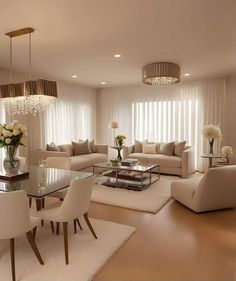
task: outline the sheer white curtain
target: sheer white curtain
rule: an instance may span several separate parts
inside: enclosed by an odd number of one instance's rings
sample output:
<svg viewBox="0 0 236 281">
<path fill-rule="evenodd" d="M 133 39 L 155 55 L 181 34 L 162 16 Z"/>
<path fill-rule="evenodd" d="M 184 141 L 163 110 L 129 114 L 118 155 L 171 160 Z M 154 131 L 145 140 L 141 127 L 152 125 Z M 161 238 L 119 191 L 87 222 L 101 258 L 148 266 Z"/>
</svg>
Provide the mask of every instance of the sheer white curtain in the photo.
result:
<svg viewBox="0 0 236 281">
<path fill-rule="evenodd" d="M 147 139 L 151 141 L 165 142 L 186 140 L 188 144 L 194 148 L 195 154 L 195 167 L 199 170 L 204 170 L 207 165 L 207 162 L 202 161 L 201 154 L 208 151 L 208 142 L 203 140 L 201 131 L 204 125 L 209 124 L 219 125 L 223 132 L 224 117 L 223 116 L 225 93 L 225 79 L 213 79 L 194 82 L 182 83 L 172 87 L 164 87 L 160 88 L 139 86 L 108 89 L 100 93 L 100 111 L 103 103 L 111 103 L 110 109 L 106 107 L 107 114 L 99 113 L 103 124 L 109 121 L 105 118 L 118 121 L 119 125 L 119 133 L 127 135 L 127 143 L 133 143 L 135 139 L 143 140 Z M 220 145 L 220 141 L 215 143 L 215 151 L 219 151 Z"/>
</svg>

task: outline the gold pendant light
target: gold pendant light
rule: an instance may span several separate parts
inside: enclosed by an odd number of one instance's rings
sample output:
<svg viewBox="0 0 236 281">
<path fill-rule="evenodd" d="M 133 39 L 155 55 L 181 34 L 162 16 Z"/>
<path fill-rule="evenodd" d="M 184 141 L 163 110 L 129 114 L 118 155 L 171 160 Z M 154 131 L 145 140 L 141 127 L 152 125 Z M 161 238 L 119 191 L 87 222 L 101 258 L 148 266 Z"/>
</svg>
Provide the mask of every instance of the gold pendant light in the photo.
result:
<svg viewBox="0 0 236 281">
<path fill-rule="evenodd" d="M 31 35 L 34 31 L 34 29 L 30 27 L 26 27 L 21 29 L 9 32 L 4 35 L 10 36 L 10 83 L 6 85 L 0 85 L 0 94 L 2 103 L 5 105 L 7 111 L 11 114 L 26 114 L 31 113 L 36 114 L 46 109 L 47 105 L 53 101 L 57 96 L 57 86 L 55 81 L 43 80 L 45 79 L 32 80 L 31 69 Z M 12 38 L 24 35 L 29 33 L 29 80 L 22 83 L 12 83 Z"/>
</svg>

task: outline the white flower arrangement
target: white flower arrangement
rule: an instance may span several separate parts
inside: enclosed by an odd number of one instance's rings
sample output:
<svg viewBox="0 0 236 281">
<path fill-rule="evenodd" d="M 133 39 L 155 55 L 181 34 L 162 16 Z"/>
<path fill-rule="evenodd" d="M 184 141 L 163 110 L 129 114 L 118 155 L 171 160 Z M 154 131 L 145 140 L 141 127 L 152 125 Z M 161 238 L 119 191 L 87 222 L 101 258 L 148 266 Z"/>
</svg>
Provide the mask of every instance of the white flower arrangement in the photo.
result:
<svg viewBox="0 0 236 281">
<path fill-rule="evenodd" d="M 221 137 L 221 131 L 219 127 L 212 125 L 207 125 L 203 127 L 202 133 L 204 138 L 209 140 L 213 140 Z"/>
<path fill-rule="evenodd" d="M 226 157 L 226 158 L 233 155 L 233 150 L 231 146 L 223 146 L 221 150 L 224 157 Z"/>
<path fill-rule="evenodd" d="M 26 146 L 27 131 L 26 127 L 19 123 L 19 121 L 15 120 L 12 123 L 8 124 L 0 124 L 0 147 L 14 146 L 17 147 L 20 145 Z"/>
</svg>

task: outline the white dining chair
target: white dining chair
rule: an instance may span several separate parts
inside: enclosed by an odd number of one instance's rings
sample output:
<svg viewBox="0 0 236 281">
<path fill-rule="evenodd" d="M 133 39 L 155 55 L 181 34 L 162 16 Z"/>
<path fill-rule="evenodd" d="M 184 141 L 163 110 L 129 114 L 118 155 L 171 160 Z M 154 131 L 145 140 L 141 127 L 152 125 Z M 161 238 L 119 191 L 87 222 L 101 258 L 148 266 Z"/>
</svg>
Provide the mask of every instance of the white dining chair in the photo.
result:
<svg viewBox="0 0 236 281">
<path fill-rule="evenodd" d="M 62 223 L 63 225 L 64 240 L 65 256 L 65 260 L 66 264 L 69 264 L 68 245 L 68 222 L 73 221 L 75 222 L 79 217 L 83 216 L 89 228 L 95 239 L 97 239 L 96 234 L 89 220 L 88 215 L 88 211 L 93 187 L 94 177 L 88 177 L 90 178 L 72 180 L 65 197 L 60 206 L 54 208 L 41 210 L 36 215 L 42 219 L 48 221 L 57 223 L 57 227 L 59 230 L 59 224 Z"/>
<path fill-rule="evenodd" d="M 44 265 L 44 263 L 35 242 L 36 229 L 40 222 L 40 219 L 35 217 L 30 217 L 29 212 L 27 196 L 24 190 L 9 192 L 1 192 L 0 195 L 0 239 L 9 239 L 10 241 L 11 266 L 12 270 L 12 280 L 14 281 L 16 280 L 15 273 L 15 252 L 14 248 L 15 238 L 20 236 L 26 234 L 28 241 L 38 260 L 40 264 Z"/>
</svg>

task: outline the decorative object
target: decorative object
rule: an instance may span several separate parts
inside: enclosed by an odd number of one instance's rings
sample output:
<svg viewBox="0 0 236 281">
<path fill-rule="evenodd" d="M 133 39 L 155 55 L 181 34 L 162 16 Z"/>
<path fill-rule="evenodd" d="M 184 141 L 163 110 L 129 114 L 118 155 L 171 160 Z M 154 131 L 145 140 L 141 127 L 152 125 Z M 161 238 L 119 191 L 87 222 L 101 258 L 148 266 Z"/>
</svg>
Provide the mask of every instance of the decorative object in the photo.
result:
<svg viewBox="0 0 236 281">
<path fill-rule="evenodd" d="M 115 137 L 116 131 L 118 128 L 118 122 L 116 121 L 114 121 L 109 124 L 109 128 L 113 129 L 112 130 L 112 133 L 113 145 L 116 145 L 116 142 Z"/>
<path fill-rule="evenodd" d="M 20 163 L 20 159 L 16 157 L 17 150 L 20 144 L 21 145 L 26 146 L 27 128 L 18 122 L 19 121 L 14 120 L 12 123 L 6 124 L 0 124 L 0 148 L 4 147 L 6 151 L 6 156 L 4 160 L 3 161 L 3 165 L 5 170 L 7 174 L 10 174 L 17 173 L 19 169 Z"/>
<path fill-rule="evenodd" d="M 120 162 L 122 160 L 121 151 L 123 148 L 122 144 L 121 146 L 119 146 L 115 145 L 117 146 L 112 146 L 110 147 L 117 150 L 117 160 Z"/>
<path fill-rule="evenodd" d="M 146 84 L 157 86 L 166 86 L 174 84 L 180 82 L 180 75 L 181 71 L 180 70 L 180 66 L 174 63 L 168 62 L 156 62 L 144 66 L 142 69 L 142 75 L 143 83 Z"/>
<path fill-rule="evenodd" d="M 205 125 L 202 131 L 203 137 L 209 141 L 209 154 L 211 155 L 215 154 L 214 153 L 213 147 L 215 139 L 220 138 L 221 136 L 221 131 L 219 127 L 212 125 Z"/>
<path fill-rule="evenodd" d="M 229 157 L 233 155 L 233 150 L 231 146 L 223 146 L 221 150 L 223 155 L 224 156 L 227 163 L 229 163 Z"/>
<path fill-rule="evenodd" d="M 36 80 L 32 80 L 31 69 L 31 35 L 34 31 L 34 29 L 30 27 L 20 29 L 4 34 L 10 37 L 10 80 L 9 84 L 0 86 L 0 91 L 2 102 L 5 106 L 6 110 L 11 114 L 26 114 L 30 113 L 35 114 L 45 110 L 46 106 L 54 100 L 57 96 L 57 86 L 55 81 L 51 81 L 42 79 Z M 13 83 L 12 74 L 12 38 L 24 35 L 29 33 L 29 80 L 22 83 Z"/>
<path fill-rule="evenodd" d="M 118 146 L 122 146 L 124 144 L 124 140 L 127 138 L 123 135 L 117 135 L 115 138 L 117 147 Z"/>
<path fill-rule="evenodd" d="M 120 164 L 120 160 L 117 158 L 113 159 L 110 160 L 110 161 L 112 165 L 116 166 Z"/>
</svg>

